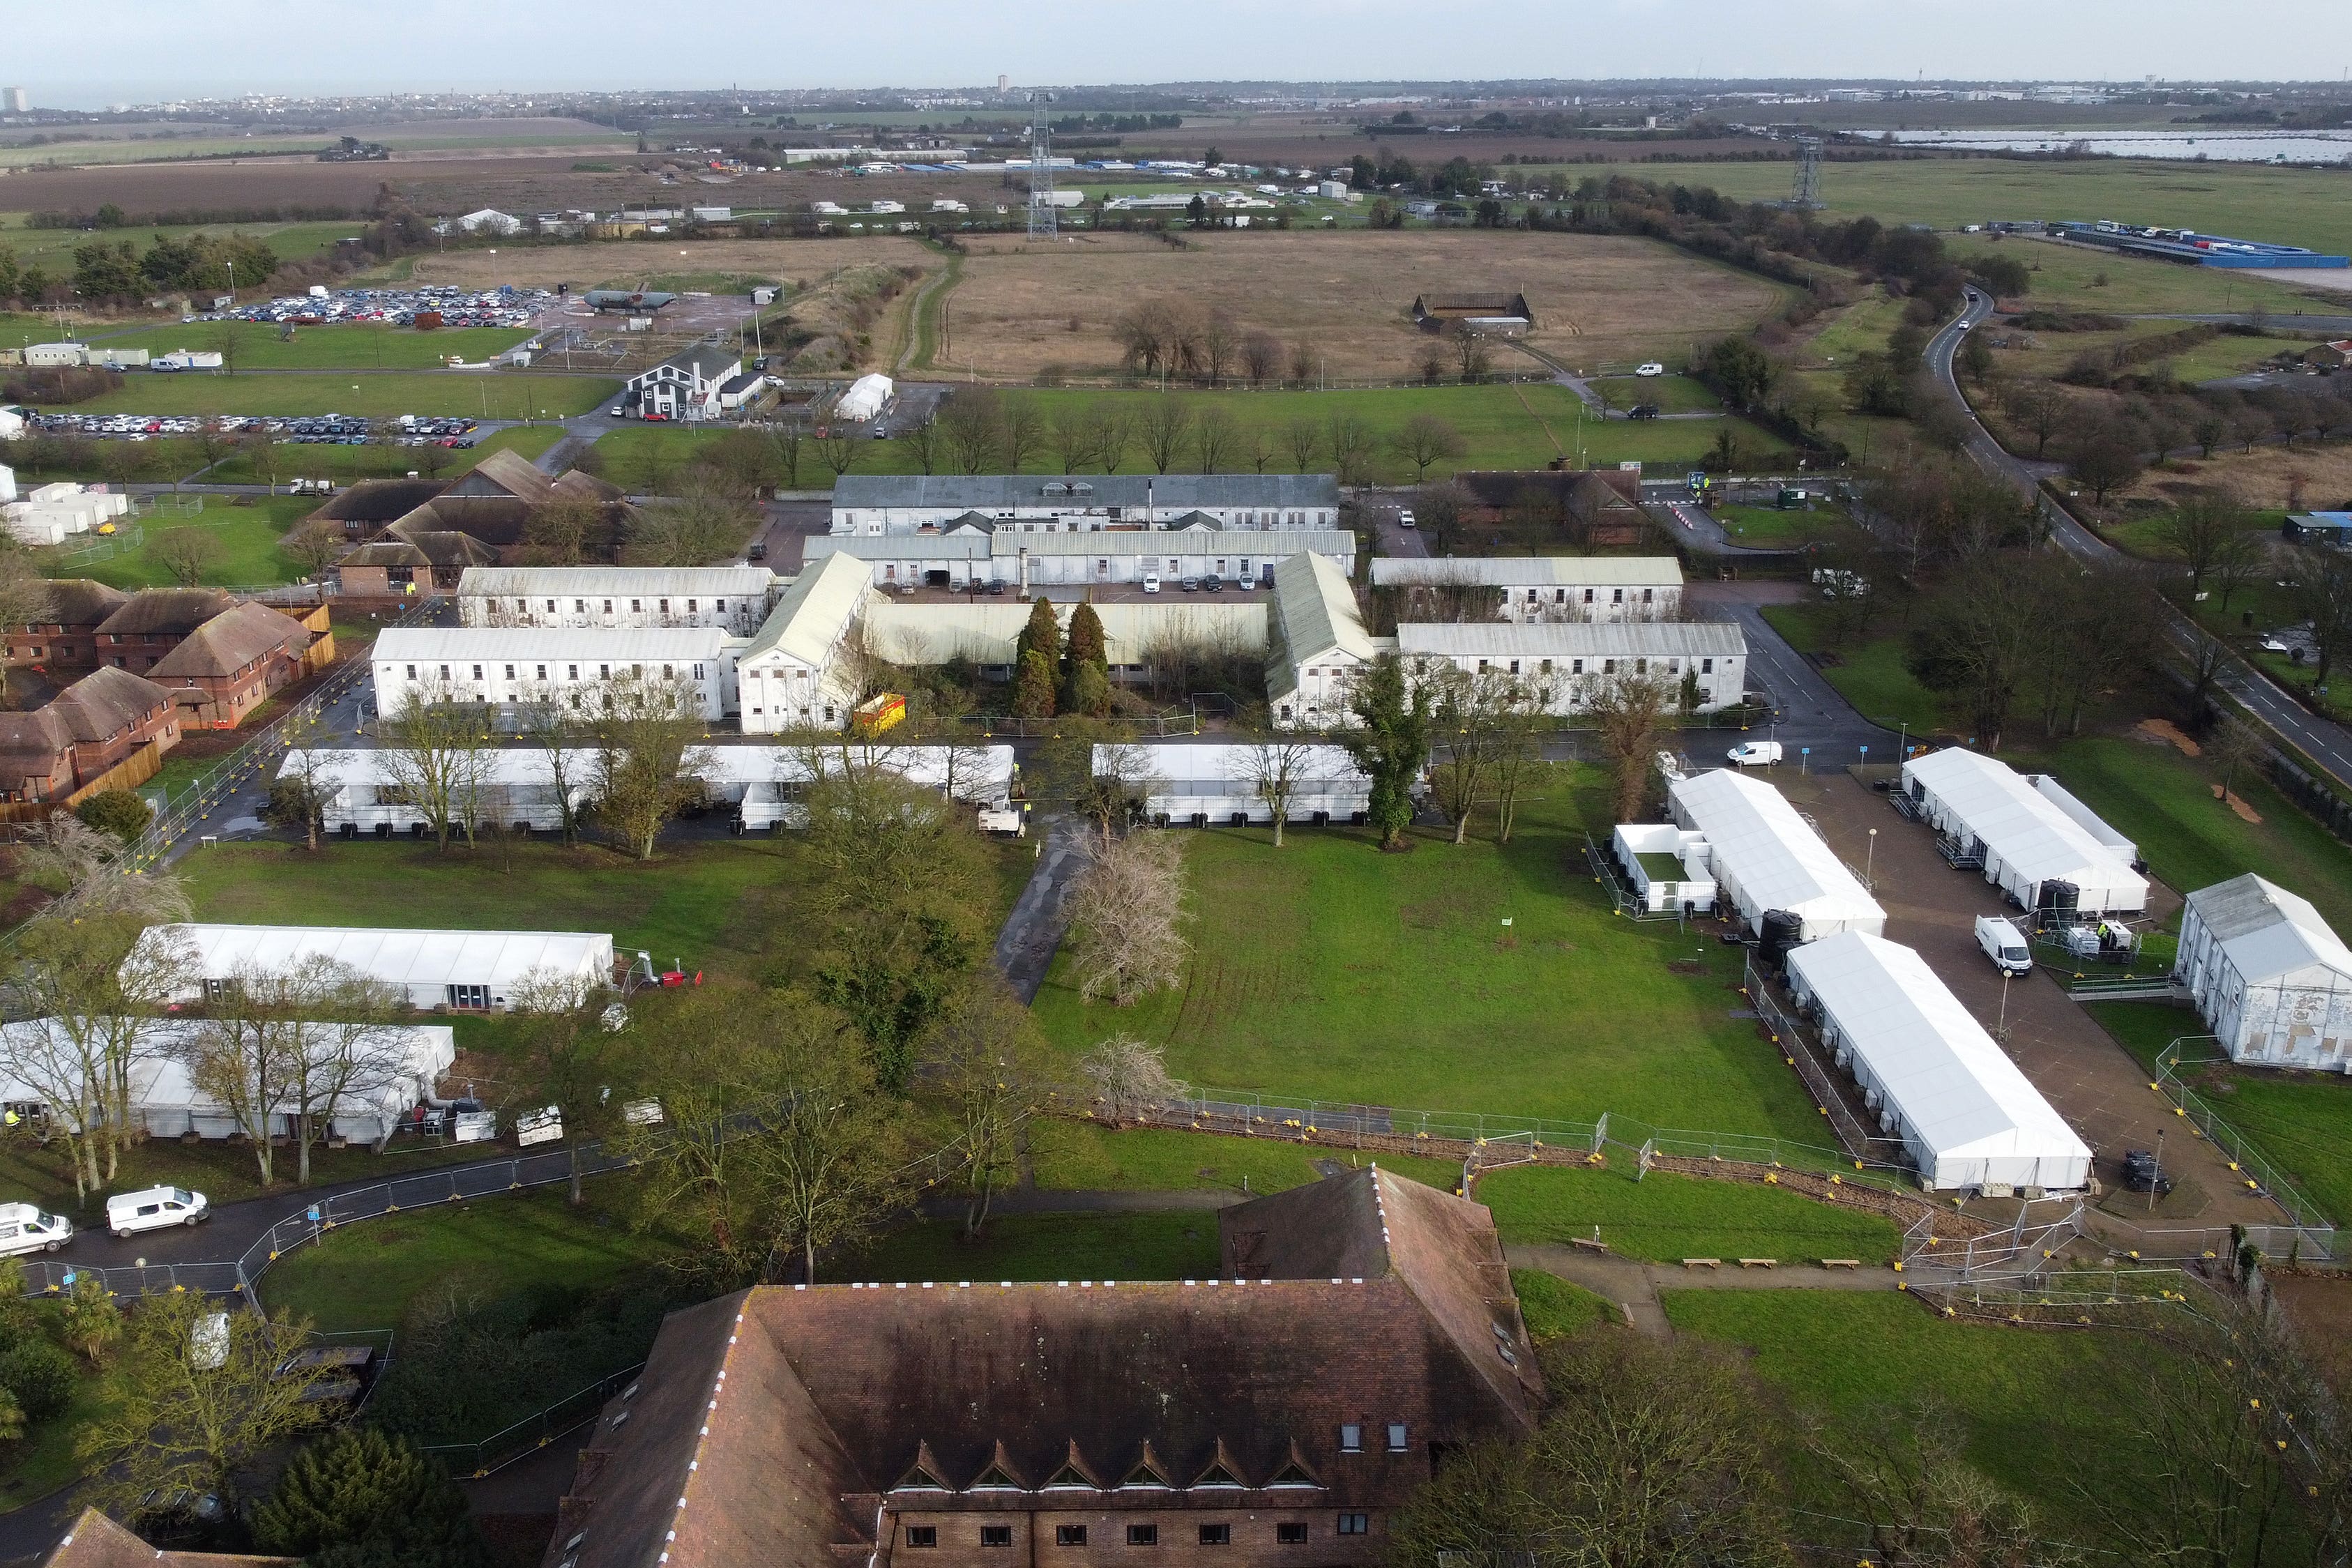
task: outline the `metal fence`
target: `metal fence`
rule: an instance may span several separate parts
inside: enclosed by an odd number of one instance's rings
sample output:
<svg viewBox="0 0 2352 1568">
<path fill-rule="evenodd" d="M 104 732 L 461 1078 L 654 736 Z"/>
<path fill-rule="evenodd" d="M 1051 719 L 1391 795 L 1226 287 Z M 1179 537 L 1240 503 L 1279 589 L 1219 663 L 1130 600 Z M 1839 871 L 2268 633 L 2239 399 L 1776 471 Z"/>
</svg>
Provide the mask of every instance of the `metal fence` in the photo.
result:
<svg viewBox="0 0 2352 1568">
<path fill-rule="evenodd" d="M 2225 1056 L 2189 1056 L 2186 1050 L 2200 1043 L 2219 1043 L 2212 1035 L 2193 1035 L 2176 1038 L 2158 1055 L 2156 1086 L 2175 1104 L 2195 1133 L 2212 1143 L 2227 1160 L 2229 1168 L 2248 1188 L 2268 1198 L 2287 1215 L 2293 1235 L 2285 1249 L 2331 1260 L 2336 1254 L 2336 1228 L 2301 1190 L 2242 1133 L 2221 1117 L 2210 1105 L 2179 1076 L 2179 1066 L 2227 1061 Z"/>
<path fill-rule="evenodd" d="M 1785 1057 L 1816 1101 L 1817 1105 L 1851 1157 L 1884 1170 L 1909 1173 L 1912 1167 L 1906 1145 L 1872 1133 L 1847 1103 L 1843 1089 L 1821 1047 L 1801 1019 L 1781 1002 L 1769 980 L 1758 968 L 1751 950 L 1743 973 L 1742 988 Z"/>
<path fill-rule="evenodd" d="M 467 1479 L 479 1479 L 552 1442 L 556 1437 L 593 1418 L 614 1394 L 631 1385 L 645 1368 L 641 1362 L 587 1385 L 478 1442 L 422 1446 L 422 1452 L 440 1458 L 451 1473 Z"/>
</svg>

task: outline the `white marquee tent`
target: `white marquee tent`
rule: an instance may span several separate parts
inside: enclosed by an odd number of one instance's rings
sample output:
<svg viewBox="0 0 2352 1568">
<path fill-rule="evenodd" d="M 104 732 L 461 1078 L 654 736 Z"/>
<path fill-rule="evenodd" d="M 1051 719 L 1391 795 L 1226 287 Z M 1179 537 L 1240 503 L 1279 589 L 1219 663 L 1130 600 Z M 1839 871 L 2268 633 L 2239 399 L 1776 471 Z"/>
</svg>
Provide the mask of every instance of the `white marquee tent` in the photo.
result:
<svg viewBox="0 0 2352 1568">
<path fill-rule="evenodd" d="M 833 412 L 839 418 L 853 421 L 871 420 L 887 406 L 895 392 L 891 379 L 879 373 L 869 373 L 858 378 L 837 400 Z"/>
<path fill-rule="evenodd" d="M 1790 951 L 1788 960 L 1790 984 L 1801 1005 L 1816 1013 L 1824 1043 L 1853 1074 L 1885 1132 L 1907 1145 L 1924 1186 L 1934 1191 L 1993 1185 L 2073 1191 L 2087 1185 L 2091 1151 L 1915 951 L 1863 931 L 1847 931 Z"/>
<path fill-rule="evenodd" d="M 1885 917 L 1882 908 L 1815 831 L 1771 785 L 1732 769 L 1718 768 L 1677 780 L 1669 789 L 1669 812 L 1677 826 L 1705 836 L 1718 894 L 1729 900 L 1752 932 L 1760 932 L 1765 914 L 1785 910 L 1800 918 L 1800 939 L 1808 942 L 1850 929 L 1882 935 Z"/>
<path fill-rule="evenodd" d="M 2028 911 L 2038 906 L 2044 885 L 2062 883 L 2076 888 L 2078 910 L 2086 915 L 2142 912 L 2147 907 L 2147 882 L 2116 847 L 2119 838 L 2111 829 L 2097 834 L 2029 779 L 1994 758 L 1958 747 L 1906 760 L 1902 770 L 1903 787 L 1931 828 L 1982 852 L 1985 878 Z"/>
<path fill-rule="evenodd" d="M 1279 766 L 1290 773 L 1293 782 L 1286 816 L 1288 821 L 1353 821 L 1369 809 L 1370 780 L 1354 763 L 1344 746 L 1278 741 L 1266 748 L 1250 745 L 1165 743 L 1118 747 L 1097 745 L 1092 764 L 1097 776 L 1106 776 L 1116 765 L 1131 775 L 1140 767 L 1148 816 L 1180 825 L 1226 823 L 1239 818 L 1256 823 L 1270 822 L 1272 811 L 1258 791 L 1257 781 L 1262 767 Z M 1262 749 L 1294 754 L 1262 765 L 1257 755 Z M 1134 754 L 1129 761 L 1116 762 L 1110 754 L 1116 749 Z"/>
<path fill-rule="evenodd" d="M 194 1000 L 247 971 L 278 972 L 320 955 L 376 980 L 401 988 L 413 1007 L 504 1010 L 512 1005 L 512 991 L 528 978 L 568 982 L 583 991 L 613 983 L 614 946 L 610 934 L 288 926 L 185 923 L 147 928 L 128 964 L 179 946 L 191 955 L 194 976 L 174 999 Z"/>
<path fill-rule="evenodd" d="M 2234 1061 L 2336 1071 L 2352 1070 L 2352 953 L 2309 901 L 2252 873 L 2188 894 L 2173 976 L 2189 991 L 2201 1016 Z"/>
</svg>

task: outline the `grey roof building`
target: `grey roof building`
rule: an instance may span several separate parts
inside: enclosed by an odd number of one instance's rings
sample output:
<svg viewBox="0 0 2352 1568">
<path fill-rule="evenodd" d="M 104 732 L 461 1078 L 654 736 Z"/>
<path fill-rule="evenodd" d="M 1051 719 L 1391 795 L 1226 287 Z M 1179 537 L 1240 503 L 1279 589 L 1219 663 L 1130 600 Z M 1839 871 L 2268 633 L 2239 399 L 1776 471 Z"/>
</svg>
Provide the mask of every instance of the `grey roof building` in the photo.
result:
<svg viewBox="0 0 2352 1568">
<path fill-rule="evenodd" d="M 942 528 L 973 512 L 1000 524 L 1008 519 L 1055 524 L 1050 531 L 1087 531 L 1109 525 L 1148 528 L 1172 527 L 1196 511 L 1226 528 L 1338 528 L 1340 491 L 1331 475 L 1258 474 L 1057 476 L 842 476 L 835 486 L 832 532 L 874 534 Z"/>
</svg>

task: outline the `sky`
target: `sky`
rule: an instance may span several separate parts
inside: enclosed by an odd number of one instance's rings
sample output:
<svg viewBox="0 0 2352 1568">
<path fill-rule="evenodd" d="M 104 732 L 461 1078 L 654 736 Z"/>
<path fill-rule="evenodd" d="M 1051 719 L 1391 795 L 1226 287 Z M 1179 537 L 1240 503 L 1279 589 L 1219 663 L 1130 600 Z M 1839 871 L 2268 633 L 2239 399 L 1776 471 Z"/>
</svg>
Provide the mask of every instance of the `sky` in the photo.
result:
<svg viewBox="0 0 2352 1568">
<path fill-rule="evenodd" d="M 81 0 L 14 6 L 0 55 L 0 85 L 25 84 L 37 105 L 69 108 L 253 91 L 332 93 L 394 90 L 992 86 L 1000 71 L 1019 84 L 1539 77 L 1939 77 L 1961 79 L 2338 79 L 2352 65 L 2352 6 L 2344 0 L 2267 0 L 2251 14 L 2205 0 L 1031 0 L 1017 7 L 992 0 L 737 1 L 688 7 L 650 0 Z"/>
</svg>

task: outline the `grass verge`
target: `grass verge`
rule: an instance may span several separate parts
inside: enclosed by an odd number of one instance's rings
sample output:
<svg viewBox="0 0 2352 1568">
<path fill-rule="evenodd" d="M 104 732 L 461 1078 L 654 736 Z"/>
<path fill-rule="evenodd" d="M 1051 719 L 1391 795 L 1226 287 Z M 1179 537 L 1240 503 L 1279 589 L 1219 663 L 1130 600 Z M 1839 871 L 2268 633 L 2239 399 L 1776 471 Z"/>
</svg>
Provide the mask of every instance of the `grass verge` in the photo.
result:
<svg viewBox="0 0 2352 1568">
<path fill-rule="evenodd" d="M 1882 1263 L 1898 1255 L 1900 1228 L 1878 1216 L 1819 1202 L 1769 1186 L 1652 1173 L 1642 1180 L 1617 1169 L 1526 1166 L 1497 1171 L 1478 1182 L 1475 1197 L 1490 1207 L 1505 1243 L 1567 1243 L 1597 1236 L 1621 1256 L 1649 1262 L 1676 1262 L 1686 1257 L 1770 1257 L 1787 1262 L 1832 1257 Z"/>
<path fill-rule="evenodd" d="M 1461 1168 L 1454 1162 L 1382 1154 L 1370 1155 L 1285 1142 L 1159 1129 L 1114 1131 L 1096 1124 L 1038 1116 L 1028 1124 L 1028 1151 L 1036 1186 L 1049 1190 L 1165 1190 L 1223 1188 L 1266 1195 L 1320 1179 L 1324 1163 L 1351 1167 L 1376 1163 L 1390 1173 L 1450 1192 L 1457 1186 Z"/>
</svg>

